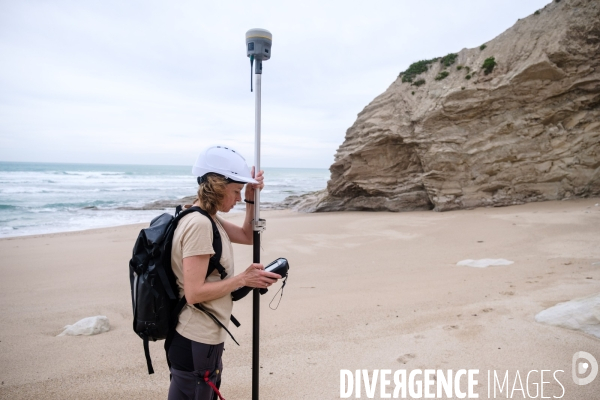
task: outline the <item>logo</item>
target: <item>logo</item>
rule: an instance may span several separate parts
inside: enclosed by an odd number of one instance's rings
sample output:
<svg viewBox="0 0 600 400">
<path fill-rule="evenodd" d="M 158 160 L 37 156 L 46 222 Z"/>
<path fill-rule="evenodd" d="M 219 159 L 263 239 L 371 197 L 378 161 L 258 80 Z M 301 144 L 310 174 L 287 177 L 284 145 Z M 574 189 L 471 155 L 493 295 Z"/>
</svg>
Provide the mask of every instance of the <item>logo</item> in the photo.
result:
<svg viewBox="0 0 600 400">
<path fill-rule="evenodd" d="M 573 355 L 572 364 L 572 377 L 575 384 L 580 385 L 586 385 L 592 382 L 596 377 L 598 373 L 598 363 L 596 359 L 589 353 L 583 351 L 579 351 Z M 587 377 L 581 377 L 587 375 L 588 373 Z M 582 361 L 583 358 L 586 361 Z"/>
</svg>

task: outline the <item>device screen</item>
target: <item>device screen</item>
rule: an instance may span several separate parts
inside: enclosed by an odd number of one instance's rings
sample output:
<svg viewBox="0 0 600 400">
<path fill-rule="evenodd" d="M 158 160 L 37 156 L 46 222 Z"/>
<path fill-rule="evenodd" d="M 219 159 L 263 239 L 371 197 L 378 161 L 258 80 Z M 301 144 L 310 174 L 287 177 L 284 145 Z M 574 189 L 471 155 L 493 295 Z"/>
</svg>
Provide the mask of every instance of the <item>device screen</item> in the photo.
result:
<svg viewBox="0 0 600 400">
<path fill-rule="evenodd" d="M 267 272 L 271 272 L 272 271 L 282 264 L 282 260 L 280 259 L 278 259 L 270 266 L 266 269 Z"/>
</svg>

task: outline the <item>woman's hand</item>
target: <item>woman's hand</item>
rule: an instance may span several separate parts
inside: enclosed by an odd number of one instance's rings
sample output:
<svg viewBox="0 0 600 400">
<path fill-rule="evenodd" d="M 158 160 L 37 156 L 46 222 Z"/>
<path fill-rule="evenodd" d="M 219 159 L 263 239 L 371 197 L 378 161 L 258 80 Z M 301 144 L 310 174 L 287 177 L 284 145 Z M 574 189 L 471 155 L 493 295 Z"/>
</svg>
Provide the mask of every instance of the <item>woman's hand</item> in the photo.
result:
<svg viewBox="0 0 600 400">
<path fill-rule="evenodd" d="M 277 274 L 270 272 L 264 271 L 264 267 L 262 264 L 254 263 L 249 266 L 242 274 L 240 274 L 242 280 L 243 286 L 246 286 L 256 288 L 266 288 L 270 286 L 278 280 L 282 278 L 279 274 Z"/>
<path fill-rule="evenodd" d="M 255 177 L 255 167 L 252 167 L 251 172 L 252 177 L 260 183 L 254 184 L 248 183 L 245 187 L 245 199 L 253 201 L 254 199 L 254 193 L 255 189 L 262 190 L 264 187 L 264 171 L 261 169 Z"/>
</svg>

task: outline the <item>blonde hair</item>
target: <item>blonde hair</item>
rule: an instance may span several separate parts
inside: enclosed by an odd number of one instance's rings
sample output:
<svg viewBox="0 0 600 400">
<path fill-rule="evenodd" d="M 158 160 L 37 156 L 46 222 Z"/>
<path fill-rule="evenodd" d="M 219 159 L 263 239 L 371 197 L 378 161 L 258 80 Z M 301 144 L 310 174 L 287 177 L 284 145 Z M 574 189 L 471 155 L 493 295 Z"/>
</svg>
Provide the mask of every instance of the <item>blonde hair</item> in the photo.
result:
<svg viewBox="0 0 600 400">
<path fill-rule="evenodd" d="M 196 201 L 199 203 L 200 207 L 212 215 L 215 215 L 225 196 L 226 187 L 229 182 L 224 176 L 214 173 L 208 173 L 203 177 L 203 181 L 199 186 Z"/>
</svg>

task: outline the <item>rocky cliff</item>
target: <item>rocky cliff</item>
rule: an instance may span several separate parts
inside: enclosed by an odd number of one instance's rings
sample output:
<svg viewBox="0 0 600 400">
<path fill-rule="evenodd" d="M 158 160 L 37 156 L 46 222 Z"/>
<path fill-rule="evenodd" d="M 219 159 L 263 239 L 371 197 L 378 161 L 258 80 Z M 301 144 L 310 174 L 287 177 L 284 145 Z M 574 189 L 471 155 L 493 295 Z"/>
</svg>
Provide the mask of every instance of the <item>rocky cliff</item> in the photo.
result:
<svg viewBox="0 0 600 400">
<path fill-rule="evenodd" d="M 296 201 L 295 205 L 305 211 L 362 210 L 383 210 L 396 211 L 430 209 L 441 211 L 482 206 L 501 206 L 528 202 L 600 195 L 600 0 L 556 0 L 534 14 L 519 21 L 504 33 L 479 48 L 463 50 L 439 59 L 421 61 L 412 65 L 382 94 L 373 100 L 359 115 L 355 123 L 349 128 L 330 168 L 331 178 L 325 191 Z"/>
</svg>

